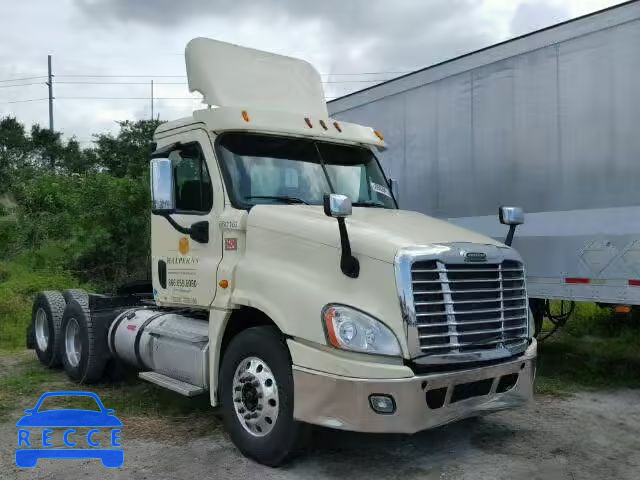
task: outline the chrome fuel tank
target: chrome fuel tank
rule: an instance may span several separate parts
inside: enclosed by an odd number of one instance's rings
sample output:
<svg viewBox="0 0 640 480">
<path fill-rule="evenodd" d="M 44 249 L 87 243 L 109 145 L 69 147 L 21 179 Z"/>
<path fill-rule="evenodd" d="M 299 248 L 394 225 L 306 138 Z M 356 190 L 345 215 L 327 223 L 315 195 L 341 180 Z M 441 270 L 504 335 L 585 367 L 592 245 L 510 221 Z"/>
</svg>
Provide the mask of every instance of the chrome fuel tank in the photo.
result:
<svg viewBox="0 0 640 480">
<path fill-rule="evenodd" d="M 140 308 L 126 311 L 117 317 L 110 327 L 108 337 L 109 347 L 113 355 L 121 360 L 142 370 L 150 370 L 184 382 L 204 388 L 208 388 L 208 321 L 169 311 L 149 308 Z"/>
</svg>

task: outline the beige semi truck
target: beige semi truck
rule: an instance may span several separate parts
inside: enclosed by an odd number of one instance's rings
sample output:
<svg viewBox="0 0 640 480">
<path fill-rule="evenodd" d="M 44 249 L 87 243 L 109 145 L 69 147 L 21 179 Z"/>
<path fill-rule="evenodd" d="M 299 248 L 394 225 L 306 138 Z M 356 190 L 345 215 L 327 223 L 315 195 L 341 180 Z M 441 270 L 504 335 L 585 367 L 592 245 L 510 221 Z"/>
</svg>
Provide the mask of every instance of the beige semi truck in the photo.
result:
<svg viewBox="0 0 640 480">
<path fill-rule="evenodd" d="M 28 340 L 41 362 L 50 367 L 62 364 L 70 378 L 81 383 L 98 382 L 124 364 L 140 369 L 140 378 L 186 396 L 209 395 L 211 406 L 219 408 L 231 439 L 244 454 L 266 465 L 279 465 L 301 446 L 310 425 L 365 432 L 412 433 L 464 418 L 524 405 L 532 396 L 536 354 L 521 256 L 506 244 L 431 217 L 397 208 L 393 181 L 387 180 L 375 154 L 386 146 L 382 134 L 374 129 L 329 118 L 319 74 L 308 62 L 197 37 L 185 48 L 189 90 L 200 93 L 206 107 L 185 118 L 165 123 L 156 130 L 150 165 L 152 212 L 151 226 L 152 286 L 124 289 L 117 295 L 87 294 L 80 290 L 42 292 L 36 297 Z M 508 244 L 523 216 L 517 208 L 502 207 L 501 221 L 510 226 Z"/>
</svg>

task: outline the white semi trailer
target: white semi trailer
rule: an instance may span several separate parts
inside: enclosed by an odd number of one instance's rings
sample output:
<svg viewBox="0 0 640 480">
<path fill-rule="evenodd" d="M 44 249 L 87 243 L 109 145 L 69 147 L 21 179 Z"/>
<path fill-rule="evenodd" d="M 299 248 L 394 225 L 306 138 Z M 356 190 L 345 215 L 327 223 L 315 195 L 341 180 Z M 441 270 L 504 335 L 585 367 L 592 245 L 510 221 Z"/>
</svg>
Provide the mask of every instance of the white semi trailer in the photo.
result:
<svg viewBox="0 0 640 480">
<path fill-rule="evenodd" d="M 327 103 L 332 118 L 373 125 L 383 131 L 391 147 L 379 156 L 386 173 L 399 182 L 399 206 L 444 219 L 498 239 L 503 232 L 493 212 L 501 204 L 515 204 L 527 211 L 527 224 L 520 229 L 514 244 L 527 264 L 527 281 L 538 328 L 549 299 L 595 302 L 626 307 L 640 304 L 640 136 L 637 132 L 640 118 L 640 2 L 632 1 L 435 65 Z"/>
<path fill-rule="evenodd" d="M 71 379 L 87 383 L 100 381 L 118 361 L 139 368 L 141 378 L 186 396 L 209 394 L 211 405 L 220 407 L 229 436 L 244 454 L 270 466 L 282 463 L 300 446 L 309 424 L 366 432 L 414 432 L 463 418 L 519 406 L 531 399 L 537 349 L 527 303 L 524 265 L 518 253 L 503 243 L 422 214 L 400 210 L 374 152 L 386 148 L 381 134 L 370 128 L 329 118 L 317 70 L 303 61 L 200 38 L 191 41 L 185 51 L 190 90 L 201 93 L 207 108 L 158 127 L 151 161 L 152 219 L 152 285 L 148 291 L 130 291 L 112 296 L 73 291 L 39 293 L 34 304 L 30 339 L 41 362 L 49 366 L 62 365 Z M 500 213 L 511 231 L 523 220 L 517 208 L 505 208 Z"/>
</svg>

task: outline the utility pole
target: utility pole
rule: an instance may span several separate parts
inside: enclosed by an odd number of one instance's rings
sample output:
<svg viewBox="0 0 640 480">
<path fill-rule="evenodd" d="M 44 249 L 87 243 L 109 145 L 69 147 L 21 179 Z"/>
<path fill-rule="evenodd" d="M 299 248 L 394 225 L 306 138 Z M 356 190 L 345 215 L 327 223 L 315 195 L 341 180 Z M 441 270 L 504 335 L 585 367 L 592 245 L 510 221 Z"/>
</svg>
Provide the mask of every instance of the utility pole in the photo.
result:
<svg viewBox="0 0 640 480">
<path fill-rule="evenodd" d="M 154 82 L 155 81 L 151 80 L 151 120 L 155 119 L 154 118 Z"/>
<path fill-rule="evenodd" d="M 52 62 L 52 56 L 48 54 L 48 83 L 47 81 L 48 89 L 49 113 L 49 128 L 52 134 L 54 130 L 53 109 L 53 85 Z"/>
</svg>

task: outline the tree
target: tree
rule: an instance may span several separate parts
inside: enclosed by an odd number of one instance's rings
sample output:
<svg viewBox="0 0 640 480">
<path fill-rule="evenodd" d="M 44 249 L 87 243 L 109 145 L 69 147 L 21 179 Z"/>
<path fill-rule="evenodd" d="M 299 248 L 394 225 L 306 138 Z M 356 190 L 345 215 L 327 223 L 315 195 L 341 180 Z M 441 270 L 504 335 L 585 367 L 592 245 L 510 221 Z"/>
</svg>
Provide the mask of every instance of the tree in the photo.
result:
<svg viewBox="0 0 640 480">
<path fill-rule="evenodd" d="M 120 130 L 117 135 L 107 134 L 94 135 L 96 145 L 89 154 L 95 157 L 95 164 L 107 169 L 113 175 L 117 177 L 138 177 L 147 172 L 150 152 L 150 145 L 155 129 L 164 122 L 157 120 L 141 120 L 133 122 L 128 120 L 119 122 Z"/>
</svg>

